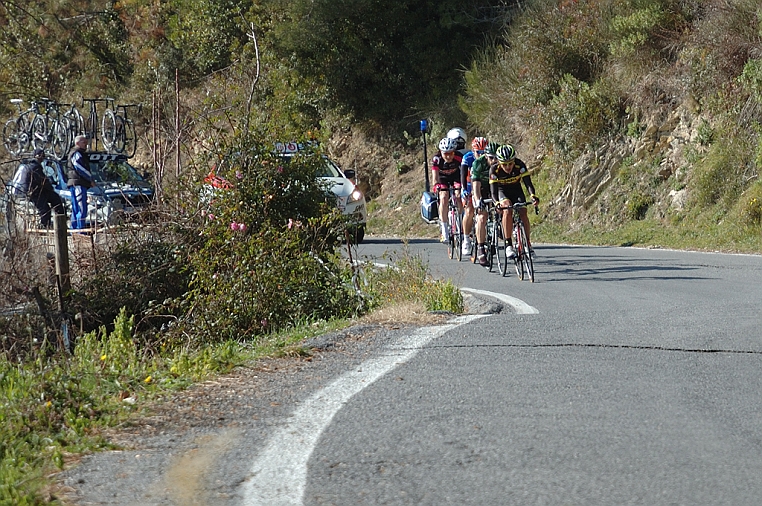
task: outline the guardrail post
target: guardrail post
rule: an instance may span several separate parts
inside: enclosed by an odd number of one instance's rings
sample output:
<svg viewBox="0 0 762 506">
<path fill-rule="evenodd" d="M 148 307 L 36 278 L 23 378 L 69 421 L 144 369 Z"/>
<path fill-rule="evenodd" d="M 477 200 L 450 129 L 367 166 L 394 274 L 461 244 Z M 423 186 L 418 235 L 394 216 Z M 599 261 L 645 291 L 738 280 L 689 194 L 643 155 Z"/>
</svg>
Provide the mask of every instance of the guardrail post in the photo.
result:
<svg viewBox="0 0 762 506">
<path fill-rule="evenodd" d="M 63 311 L 64 301 L 65 296 L 70 292 L 71 288 L 70 269 L 68 247 L 68 231 L 67 218 L 66 214 L 54 214 L 54 221 L 55 243 L 55 258 L 56 274 L 58 282 L 59 298 L 59 310 Z"/>
</svg>

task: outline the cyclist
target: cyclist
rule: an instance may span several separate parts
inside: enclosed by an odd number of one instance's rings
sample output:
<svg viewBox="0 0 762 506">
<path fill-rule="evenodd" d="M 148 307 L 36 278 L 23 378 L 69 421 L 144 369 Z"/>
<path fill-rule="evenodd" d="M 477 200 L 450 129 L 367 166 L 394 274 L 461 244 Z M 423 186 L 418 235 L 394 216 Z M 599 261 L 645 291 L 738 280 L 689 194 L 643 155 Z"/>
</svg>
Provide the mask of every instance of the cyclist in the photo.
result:
<svg viewBox="0 0 762 506">
<path fill-rule="evenodd" d="M 432 159 L 432 164 L 433 180 L 435 183 L 435 188 L 439 194 L 439 214 L 441 229 L 441 239 L 443 243 L 449 241 L 449 226 L 448 222 L 449 200 L 449 188 L 451 187 L 457 190 L 461 189 L 461 180 L 460 167 L 462 159 L 456 152 L 457 146 L 457 140 L 446 137 L 441 139 L 438 145 L 439 151 Z M 459 201 L 455 203 L 462 212 L 462 206 Z"/>
<path fill-rule="evenodd" d="M 487 139 L 483 137 L 475 137 L 471 143 L 472 150 L 465 153 L 461 165 L 461 184 L 463 189 L 462 194 L 464 205 L 463 227 L 464 239 L 462 247 L 463 254 L 469 254 L 471 249 L 471 236 L 473 231 L 474 215 L 474 209 L 472 196 L 472 185 L 471 168 L 476 158 L 482 156 L 487 145 Z"/>
<path fill-rule="evenodd" d="M 490 169 L 497 164 L 496 153 L 500 145 L 495 142 L 489 142 L 484 148 L 484 154 L 475 159 L 471 167 L 471 182 L 473 193 L 473 205 L 476 210 L 475 229 L 475 233 L 477 244 L 477 259 L 482 266 L 488 266 L 488 261 L 485 248 L 486 244 L 487 230 L 487 211 L 482 201 L 491 197 L 490 190 L 489 179 Z"/>
<path fill-rule="evenodd" d="M 494 201 L 498 202 L 503 211 L 502 218 L 503 234 L 507 241 L 506 252 L 507 258 L 513 259 L 516 255 L 512 245 L 511 233 L 512 229 L 512 208 L 510 207 L 513 203 L 526 202 L 526 197 L 521 186 L 522 179 L 534 206 L 539 203 L 529 174 L 524 175 L 528 170 L 525 163 L 516 157 L 515 149 L 511 145 L 507 144 L 499 147 L 496 154 L 497 164 L 491 168 L 489 177 L 491 194 Z M 529 246 L 529 253 L 533 254 L 530 238 L 530 226 L 526 208 L 521 208 L 520 217 L 524 225 Z M 510 182 L 501 182 L 501 180 L 510 180 Z"/>
</svg>

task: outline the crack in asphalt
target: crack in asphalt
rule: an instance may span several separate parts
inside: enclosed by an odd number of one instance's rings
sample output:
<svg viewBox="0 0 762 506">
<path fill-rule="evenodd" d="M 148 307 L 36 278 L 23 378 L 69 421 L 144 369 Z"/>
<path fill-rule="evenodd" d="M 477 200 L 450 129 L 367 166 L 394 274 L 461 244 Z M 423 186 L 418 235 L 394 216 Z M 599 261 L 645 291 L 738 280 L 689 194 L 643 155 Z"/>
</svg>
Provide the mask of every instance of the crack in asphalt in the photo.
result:
<svg viewBox="0 0 762 506">
<path fill-rule="evenodd" d="M 630 349 L 635 350 L 658 351 L 693 353 L 716 353 L 739 354 L 751 354 L 762 355 L 762 351 L 746 350 L 712 349 L 686 348 L 682 348 L 655 346 L 619 345 L 597 344 L 563 343 L 557 344 L 497 344 L 437 345 L 428 346 L 424 349 L 443 348 L 443 349 L 464 348 L 576 348 Z"/>
</svg>

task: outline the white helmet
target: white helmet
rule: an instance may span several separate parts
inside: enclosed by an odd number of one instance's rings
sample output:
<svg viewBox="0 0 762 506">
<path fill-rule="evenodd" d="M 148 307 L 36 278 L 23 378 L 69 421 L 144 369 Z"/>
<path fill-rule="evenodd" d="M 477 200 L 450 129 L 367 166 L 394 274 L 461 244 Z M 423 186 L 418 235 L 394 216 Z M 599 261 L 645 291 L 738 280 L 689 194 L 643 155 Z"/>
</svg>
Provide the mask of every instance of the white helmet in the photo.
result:
<svg viewBox="0 0 762 506">
<path fill-rule="evenodd" d="M 450 138 L 446 137 L 441 139 L 438 145 L 440 152 L 446 152 L 455 151 L 457 148 L 457 140 Z"/>
<path fill-rule="evenodd" d="M 458 144 L 458 149 L 462 149 L 466 148 L 467 136 L 463 129 L 459 127 L 455 127 L 448 131 L 447 137 L 456 140 Z"/>
</svg>

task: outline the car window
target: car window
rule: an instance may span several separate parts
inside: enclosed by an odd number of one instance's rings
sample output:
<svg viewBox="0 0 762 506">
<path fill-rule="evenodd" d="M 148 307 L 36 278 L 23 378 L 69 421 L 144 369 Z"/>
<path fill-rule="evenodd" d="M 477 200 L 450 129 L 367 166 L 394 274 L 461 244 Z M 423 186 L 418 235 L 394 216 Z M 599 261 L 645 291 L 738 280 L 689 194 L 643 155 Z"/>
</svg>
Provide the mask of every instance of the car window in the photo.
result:
<svg viewBox="0 0 762 506">
<path fill-rule="evenodd" d="M 142 178 L 133 167 L 124 161 L 110 160 L 95 165 L 91 167 L 95 180 L 99 182 L 114 182 L 118 183 L 127 182 L 141 181 Z"/>
<path fill-rule="evenodd" d="M 53 184 L 54 187 L 58 186 L 60 175 L 57 169 L 56 165 L 48 160 L 43 160 L 42 165 L 44 173 Z"/>
<path fill-rule="evenodd" d="M 330 159 L 323 157 L 324 164 L 321 166 L 322 168 L 318 173 L 318 177 L 343 177 L 343 176 L 338 168 Z"/>
</svg>

